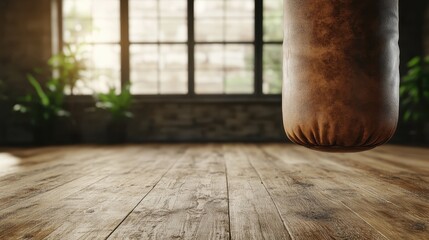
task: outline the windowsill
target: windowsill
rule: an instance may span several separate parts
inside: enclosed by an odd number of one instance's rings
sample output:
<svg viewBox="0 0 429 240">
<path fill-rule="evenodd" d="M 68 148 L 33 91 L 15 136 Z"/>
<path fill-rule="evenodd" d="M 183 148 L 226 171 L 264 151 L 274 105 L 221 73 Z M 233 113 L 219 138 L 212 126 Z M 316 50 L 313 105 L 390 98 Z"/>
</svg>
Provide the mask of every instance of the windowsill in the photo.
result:
<svg viewBox="0 0 429 240">
<path fill-rule="evenodd" d="M 277 94 L 263 95 L 252 95 L 242 94 L 232 95 L 230 94 L 226 95 L 222 95 L 215 94 L 211 95 L 134 95 L 134 102 L 137 103 L 199 103 L 263 103 L 281 103 L 281 95 Z M 66 97 L 66 102 L 77 103 L 90 103 L 94 101 L 93 97 L 89 95 L 76 95 Z"/>
</svg>

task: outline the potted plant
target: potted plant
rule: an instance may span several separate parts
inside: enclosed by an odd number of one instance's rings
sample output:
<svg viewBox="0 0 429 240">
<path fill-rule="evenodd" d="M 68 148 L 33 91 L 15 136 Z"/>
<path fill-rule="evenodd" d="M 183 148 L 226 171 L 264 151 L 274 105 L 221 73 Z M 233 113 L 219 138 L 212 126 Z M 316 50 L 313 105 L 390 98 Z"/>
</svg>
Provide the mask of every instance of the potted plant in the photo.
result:
<svg viewBox="0 0 429 240">
<path fill-rule="evenodd" d="M 419 57 L 415 57 L 408 62 L 408 72 L 402 79 L 400 90 L 401 101 L 401 105 L 403 109 L 403 118 L 404 122 L 410 125 L 411 129 L 410 133 L 416 141 L 420 142 L 425 140 L 429 143 L 429 56 L 424 58 Z"/>
<path fill-rule="evenodd" d="M 69 45 L 65 45 L 63 52 L 60 53 L 53 56 L 49 59 L 48 64 L 61 81 L 63 82 L 69 95 L 74 95 L 75 91 L 76 83 L 82 78 L 81 73 L 86 67 L 84 61 L 82 57 L 83 53 L 81 50 L 81 46 L 79 45 L 73 47 Z"/>
<path fill-rule="evenodd" d="M 110 143 L 121 143 L 126 141 L 127 137 L 127 130 L 128 120 L 134 116 L 130 110 L 132 103 L 132 95 L 130 91 L 130 85 L 126 85 L 119 94 L 115 87 L 110 87 L 107 93 L 99 93 L 95 94 L 96 106 L 99 109 L 109 112 L 110 116 L 106 129 L 107 136 Z"/>
<path fill-rule="evenodd" d="M 53 56 L 49 59 L 48 64 L 53 72 L 55 76 L 57 76 L 65 86 L 65 92 L 70 96 L 74 96 L 76 87 L 78 81 L 82 80 L 82 73 L 86 68 L 85 62 L 83 58 L 84 54 L 81 47 L 84 45 L 65 45 L 62 52 Z M 75 117 L 80 115 L 78 114 L 76 115 L 74 114 L 75 118 L 71 118 L 69 123 L 70 125 L 71 133 L 70 138 L 72 142 L 81 142 L 80 119 Z M 72 101 L 67 104 L 68 109 L 71 113 L 76 113 L 78 110 L 74 101 Z"/>
<path fill-rule="evenodd" d="M 19 103 L 14 105 L 13 110 L 16 112 L 27 115 L 30 121 L 32 129 L 34 143 L 39 144 L 49 144 L 53 143 L 54 127 L 58 118 L 69 116 L 69 113 L 63 108 L 64 98 L 64 85 L 58 78 L 51 78 L 47 80 L 45 84 L 40 83 L 34 76 L 29 74 L 27 78 L 34 91 L 34 92 L 26 95 L 18 100 Z"/>
</svg>

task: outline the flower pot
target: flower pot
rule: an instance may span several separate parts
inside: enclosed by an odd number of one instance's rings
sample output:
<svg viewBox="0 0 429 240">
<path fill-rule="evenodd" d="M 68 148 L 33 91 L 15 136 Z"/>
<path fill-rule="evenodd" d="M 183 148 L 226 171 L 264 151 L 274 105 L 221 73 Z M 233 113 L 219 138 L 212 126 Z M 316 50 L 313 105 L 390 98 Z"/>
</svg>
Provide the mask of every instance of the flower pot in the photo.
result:
<svg viewBox="0 0 429 240">
<path fill-rule="evenodd" d="M 42 124 L 40 124 L 32 127 L 33 137 L 33 145 L 39 146 L 50 145 L 54 144 L 55 143 L 54 134 L 55 136 L 54 126 L 55 126 L 54 122 L 50 122 Z"/>
<path fill-rule="evenodd" d="M 108 143 L 115 144 L 123 143 L 126 142 L 127 138 L 127 129 L 128 125 L 126 121 L 122 120 L 112 120 L 107 124 L 106 128 L 107 138 Z"/>
<path fill-rule="evenodd" d="M 345 152 L 367 150 L 382 144 L 389 140 L 395 131 L 399 113 L 399 87 L 398 0 L 284 0 L 284 57 L 283 70 L 284 74 L 283 95 L 283 111 L 284 127 L 289 138 L 294 142 L 317 150 Z"/>
</svg>

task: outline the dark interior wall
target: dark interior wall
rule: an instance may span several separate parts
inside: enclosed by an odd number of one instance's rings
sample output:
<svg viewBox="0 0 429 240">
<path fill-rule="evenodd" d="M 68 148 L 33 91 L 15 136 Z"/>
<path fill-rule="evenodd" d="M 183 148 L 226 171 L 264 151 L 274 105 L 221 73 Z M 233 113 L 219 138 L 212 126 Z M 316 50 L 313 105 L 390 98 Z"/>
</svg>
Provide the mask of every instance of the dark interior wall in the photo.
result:
<svg viewBox="0 0 429 240">
<path fill-rule="evenodd" d="M 423 34 L 424 53 L 425 55 L 429 55 L 429 4 L 426 4 L 425 8 L 424 17 Z"/>
<path fill-rule="evenodd" d="M 251 101 L 216 101 L 201 103 L 186 101 L 173 101 L 165 100 L 148 102 L 140 101 L 134 105 L 135 118 L 130 122 L 128 129 L 130 140 L 135 142 L 148 141 L 220 141 L 224 140 L 235 141 L 285 141 L 281 117 L 281 101 L 267 101 L 263 102 Z M 43 66 L 51 54 L 51 17 L 50 8 L 51 0 L 0 0 L 0 77 L 9 85 L 8 92 L 13 96 L 22 95 L 26 87 L 25 74 L 29 72 L 35 67 Z M 401 72 L 406 71 L 405 62 L 412 57 L 423 53 L 424 45 L 422 38 L 424 16 L 427 0 L 416 0 L 410 1 L 400 0 L 400 19 Z M 108 117 L 104 113 L 87 111 L 90 105 L 86 103 L 80 103 L 76 109 L 81 109 L 73 113 L 79 124 L 72 128 L 70 123 L 58 123 L 56 135 L 59 142 L 67 142 L 70 138 L 70 133 L 77 130 L 81 135 L 76 138 L 86 142 L 102 142 L 105 137 L 105 129 Z M 3 101 L 0 105 L 0 144 L 10 143 L 17 144 L 30 142 L 32 137 L 29 130 L 23 127 L 27 121 L 25 117 L 13 115 L 11 111 L 12 102 Z"/>
<path fill-rule="evenodd" d="M 4 83 L 0 87 L 1 94 L 4 90 L 10 96 L 18 96 L 23 95 L 28 86 L 25 76 L 25 74 L 31 72 L 33 68 L 43 66 L 51 54 L 51 39 L 50 0 L 2 0 L 0 3 L 0 80 Z M 19 135 L 12 135 L 8 132 L 21 120 L 12 116 L 10 102 L 0 100 L 0 143 L 21 142 L 26 139 Z M 21 119 L 24 123 L 26 119 Z"/>
<path fill-rule="evenodd" d="M 23 79 L 23 73 L 29 72 L 35 67 L 44 65 L 51 54 L 51 32 L 50 9 L 50 0 L 21 0 L 17 1 L 11 0 L 2 0 L 0 3 L 0 78 L 10 83 L 13 82 L 13 87 L 19 87 Z"/>
<path fill-rule="evenodd" d="M 424 46 L 429 44 L 429 38 L 428 41 L 424 41 L 424 29 L 426 28 L 425 19 L 426 18 L 425 13 L 427 12 L 428 0 L 415 0 L 411 1 L 403 0 L 399 0 L 400 18 L 400 37 L 399 44 L 401 48 L 401 74 L 406 73 L 406 64 L 412 57 L 424 54 Z"/>
</svg>

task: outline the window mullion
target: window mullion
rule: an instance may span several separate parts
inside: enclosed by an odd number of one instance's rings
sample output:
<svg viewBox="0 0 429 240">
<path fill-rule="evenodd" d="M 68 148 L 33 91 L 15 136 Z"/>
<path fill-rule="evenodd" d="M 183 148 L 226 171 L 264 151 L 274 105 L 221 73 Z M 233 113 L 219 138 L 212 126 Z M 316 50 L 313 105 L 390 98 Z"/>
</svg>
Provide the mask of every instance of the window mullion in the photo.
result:
<svg viewBox="0 0 429 240">
<path fill-rule="evenodd" d="M 255 60 L 254 65 L 255 63 L 254 74 L 254 90 L 256 95 L 263 95 L 263 89 L 262 87 L 263 83 L 263 0 L 255 0 L 255 23 L 254 21 L 255 27 Z"/>
<path fill-rule="evenodd" d="M 55 2 L 54 6 L 56 7 L 56 11 L 58 23 L 56 31 L 57 29 L 58 33 L 57 31 L 58 42 L 58 49 L 54 49 L 58 52 L 62 52 L 63 50 L 64 43 L 63 42 L 63 1 L 61 0 L 53 0 L 53 2 Z"/>
<path fill-rule="evenodd" d="M 130 49 L 129 51 L 130 46 L 129 37 L 129 0 L 120 0 L 120 32 L 121 36 L 120 40 L 121 50 L 121 86 L 124 87 L 125 85 L 130 83 Z"/>
<path fill-rule="evenodd" d="M 188 95 L 195 95 L 195 44 L 194 23 L 194 0 L 188 0 L 187 3 L 187 17 L 188 39 Z"/>
</svg>

